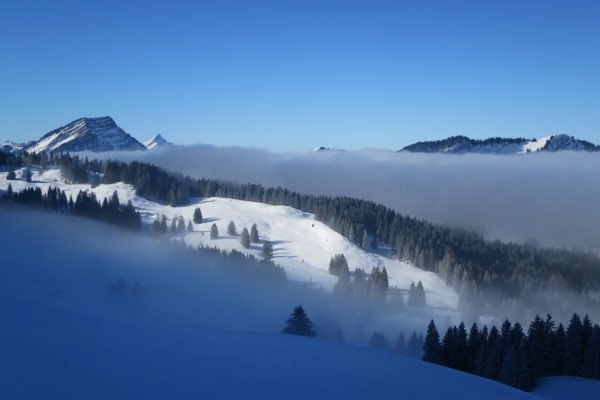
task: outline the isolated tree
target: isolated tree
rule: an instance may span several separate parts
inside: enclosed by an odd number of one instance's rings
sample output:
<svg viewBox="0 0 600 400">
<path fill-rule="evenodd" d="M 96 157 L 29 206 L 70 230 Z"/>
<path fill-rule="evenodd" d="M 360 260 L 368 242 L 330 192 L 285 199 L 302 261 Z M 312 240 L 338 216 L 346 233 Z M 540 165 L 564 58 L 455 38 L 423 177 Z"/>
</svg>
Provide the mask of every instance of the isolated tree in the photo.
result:
<svg viewBox="0 0 600 400">
<path fill-rule="evenodd" d="M 258 243 L 259 243 L 259 235 L 256 224 L 253 224 L 251 228 L 250 235 L 250 242 L 255 244 Z"/>
<path fill-rule="evenodd" d="M 178 232 L 182 233 L 185 232 L 186 228 L 185 220 L 183 216 L 183 215 L 180 214 L 178 218 L 177 227 Z"/>
<path fill-rule="evenodd" d="M 193 229 L 192 220 L 189 220 L 187 227 L 187 231 L 189 232 L 193 232 Z"/>
<path fill-rule="evenodd" d="M 92 175 L 91 184 L 91 189 L 93 189 L 99 186 L 100 185 L 100 181 L 97 173 Z"/>
<path fill-rule="evenodd" d="M 193 222 L 196 224 L 201 224 L 203 219 L 201 211 L 199 207 L 196 207 L 193 214 Z"/>
<path fill-rule="evenodd" d="M 31 172 L 28 168 L 27 170 L 26 179 L 27 182 L 31 182 L 32 181 L 32 177 Z"/>
<path fill-rule="evenodd" d="M 6 179 L 9 180 L 15 180 L 16 178 L 16 174 L 13 167 L 10 167 L 10 168 L 7 174 Z"/>
<path fill-rule="evenodd" d="M 237 235 L 236 227 L 233 221 L 230 221 L 229 225 L 228 223 L 227 231 L 228 235 L 233 236 Z"/>
<path fill-rule="evenodd" d="M 269 241 L 265 241 L 265 242 L 263 245 L 261 255 L 267 260 L 271 260 L 273 257 L 274 251 L 273 253 L 273 248 L 270 242 Z"/>
<path fill-rule="evenodd" d="M 316 333 L 313 322 L 309 319 L 301 305 L 295 307 L 292 313 L 289 318 L 285 321 L 286 327 L 282 331 L 282 333 L 311 337 L 315 337 Z"/>
<path fill-rule="evenodd" d="M 217 239 L 219 237 L 219 233 L 217 227 L 215 223 L 213 223 L 211 227 L 210 235 L 210 239 L 213 240 Z"/>
<path fill-rule="evenodd" d="M 241 243 L 243 247 L 247 249 L 250 248 L 250 236 L 248 230 L 245 228 L 244 228 L 241 235 Z"/>
</svg>

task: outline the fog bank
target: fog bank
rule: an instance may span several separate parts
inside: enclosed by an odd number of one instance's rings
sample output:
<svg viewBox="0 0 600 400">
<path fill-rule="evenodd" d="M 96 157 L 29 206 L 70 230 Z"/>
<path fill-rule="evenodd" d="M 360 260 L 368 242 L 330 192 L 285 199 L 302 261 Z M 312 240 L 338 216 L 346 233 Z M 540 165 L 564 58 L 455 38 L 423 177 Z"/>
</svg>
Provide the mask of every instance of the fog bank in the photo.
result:
<svg viewBox="0 0 600 400">
<path fill-rule="evenodd" d="M 133 154 L 115 153 L 106 156 L 128 161 L 135 159 L 151 163 L 198 178 L 204 177 L 236 181 L 240 183 L 260 183 L 266 186 L 280 186 L 305 194 L 357 197 L 384 204 L 403 214 L 445 225 L 474 230 L 488 238 L 522 242 L 533 236 L 544 246 L 581 246 L 600 249 L 600 211 L 597 200 L 600 196 L 600 155 L 580 152 L 541 153 L 537 154 L 503 156 L 470 154 L 460 155 L 397 153 L 369 149 L 357 152 L 329 151 L 309 152 L 294 154 L 280 154 L 258 149 L 196 145 Z"/>
</svg>

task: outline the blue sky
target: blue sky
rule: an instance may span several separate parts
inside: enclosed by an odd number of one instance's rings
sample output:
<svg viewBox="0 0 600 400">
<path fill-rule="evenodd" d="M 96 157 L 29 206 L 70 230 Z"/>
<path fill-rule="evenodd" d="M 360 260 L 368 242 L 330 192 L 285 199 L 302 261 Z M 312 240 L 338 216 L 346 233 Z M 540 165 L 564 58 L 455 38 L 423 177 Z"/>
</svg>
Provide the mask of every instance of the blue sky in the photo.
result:
<svg viewBox="0 0 600 400">
<path fill-rule="evenodd" d="M 500 137 L 541 137 L 562 132 L 600 144 L 600 3 L 580 1 L 389 1 L 271 1 L 118 2 L 104 1 L 0 2 L 0 140 L 28 141 L 82 116 L 112 116 L 123 129 L 141 141 L 159 133 L 172 142 L 264 147 L 276 151 L 297 151 L 319 146 L 355 149 L 374 147 L 395 150 L 419 140 L 434 140 L 460 134 L 475 138 Z"/>
</svg>

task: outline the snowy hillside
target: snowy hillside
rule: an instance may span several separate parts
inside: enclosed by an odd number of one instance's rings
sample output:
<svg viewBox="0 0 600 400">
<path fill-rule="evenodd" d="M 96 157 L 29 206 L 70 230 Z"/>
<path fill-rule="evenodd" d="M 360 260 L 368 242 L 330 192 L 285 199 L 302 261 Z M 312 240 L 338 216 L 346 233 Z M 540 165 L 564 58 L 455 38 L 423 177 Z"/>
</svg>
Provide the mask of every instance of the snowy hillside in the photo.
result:
<svg viewBox="0 0 600 400">
<path fill-rule="evenodd" d="M 276 206 L 221 198 L 191 199 L 190 205 L 175 208 L 150 201 L 135 195 L 133 188 L 129 185 L 119 183 L 108 185 L 101 185 L 93 190 L 100 199 L 111 195 L 116 189 L 123 204 L 130 198 L 141 215 L 144 224 L 148 229 L 158 214 L 166 214 L 169 227 L 172 220 L 182 214 L 186 222 L 191 221 L 195 207 L 200 207 L 205 221 L 193 227 L 195 231 L 173 236 L 183 238 L 188 245 L 197 246 L 201 244 L 228 250 L 234 249 L 260 257 L 263 241 L 270 240 L 274 248 L 274 261 L 282 266 L 286 271 L 288 279 L 311 283 L 330 291 L 338 278 L 328 273 L 329 260 L 336 254 L 343 253 L 348 261 L 349 269 L 362 268 L 369 272 L 373 266 L 385 267 L 388 273 L 390 286 L 396 286 L 406 292 L 412 282 L 422 281 L 426 292 L 427 305 L 432 306 L 420 315 L 414 326 L 423 329 L 431 316 L 440 319 L 448 315 L 457 320 L 458 294 L 444 283 L 437 275 L 388 258 L 389 247 L 381 242 L 378 250 L 366 252 L 320 222 L 314 220 L 314 216 L 286 206 Z M 79 190 L 89 189 L 91 185 L 67 185 L 62 182 L 58 169 L 32 169 L 32 183 L 25 182 L 26 167 L 16 170 L 17 180 L 11 181 L 14 192 L 30 186 L 40 186 L 44 192 L 49 187 L 57 186 L 75 198 Z M 253 244 L 250 249 L 244 249 L 240 243 L 241 233 L 244 227 L 249 230 L 254 222 L 258 227 L 261 244 Z M 209 234 L 212 223 L 216 224 L 220 234 L 218 240 L 210 240 Z M 9 183 L 6 179 L 6 167 L 0 174 L 0 190 L 6 190 Z M 237 236 L 227 236 L 227 226 L 232 220 L 237 228 Z"/>
<path fill-rule="evenodd" d="M 172 146 L 173 144 L 169 142 L 168 142 L 159 134 L 158 134 L 146 141 L 142 143 L 148 150 L 165 147 Z"/>
<path fill-rule="evenodd" d="M 99 118 L 80 118 L 43 136 L 40 140 L 28 145 L 23 149 L 29 152 L 52 151 L 58 152 L 65 151 L 75 152 L 78 151 L 91 151 L 96 152 L 125 150 L 129 151 L 134 150 L 147 150 L 144 146 L 135 139 L 118 127 L 113 119 L 109 117 L 103 117 Z"/>
<path fill-rule="evenodd" d="M 423 398 L 492 399 L 533 399 L 537 397 L 489 380 L 393 354 L 319 339 L 279 334 L 290 303 L 285 294 L 265 293 L 272 297 L 260 301 L 260 288 L 245 288 L 235 281 L 225 285 L 218 277 L 203 274 L 201 269 L 185 270 L 164 263 L 169 259 L 137 238 L 118 236 L 105 225 L 44 214 L 30 216 L 10 214 L 0 210 L 5 229 L 0 234 L 0 241 L 11 250 L 0 266 L 0 355 L 0 377 L 3 398 L 90 399 L 172 398 L 241 399 Z M 120 276 L 141 281 L 143 293 L 114 296 L 105 290 L 107 282 Z M 307 306 L 309 314 L 314 315 L 316 306 Z M 92 228 L 98 240 L 89 240 Z M 265 318 L 275 320 L 274 324 L 265 324 Z M 25 254 L 30 262 L 22 263 Z"/>
</svg>

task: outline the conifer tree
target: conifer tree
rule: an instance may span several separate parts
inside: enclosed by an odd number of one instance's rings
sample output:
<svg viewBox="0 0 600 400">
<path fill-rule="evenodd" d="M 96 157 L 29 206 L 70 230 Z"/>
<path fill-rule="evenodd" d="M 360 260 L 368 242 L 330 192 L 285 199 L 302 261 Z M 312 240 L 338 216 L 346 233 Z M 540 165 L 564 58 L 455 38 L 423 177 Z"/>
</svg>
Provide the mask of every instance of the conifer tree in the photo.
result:
<svg viewBox="0 0 600 400">
<path fill-rule="evenodd" d="M 273 257 L 274 251 L 273 253 L 273 248 L 270 242 L 269 241 L 265 241 L 263 245 L 261 254 L 264 259 L 267 260 L 271 260 Z"/>
<path fill-rule="evenodd" d="M 419 338 L 414 330 L 413 333 L 409 339 L 407 345 L 406 350 L 407 348 L 406 355 L 409 357 L 417 359 L 421 359 L 423 355 L 423 346 L 420 342 Z"/>
<path fill-rule="evenodd" d="M 6 180 L 15 180 L 16 178 L 16 174 L 13 167 L 10 167 L 6 177 Z"/>
<path fill-rule="evenodd" d="M 199 207 L 196 207 L 193 214 L 193 222 L 196 224 L 201 224 L 203 219 L 201 211 Z"/>
<path fill-rule="evenodd" d="M 428 326 L 427 331 L 425 338 L 424 349 L 423 347 L 424 353 L 422 359 L 424 361 L 436 364 L 441 364 L 441 350 L 440 337 L 437 329 L 432 318 Z"/>
<path fill-rule="evenodd" d="M 334 286 L 333 290 L 333 294 L 339 297 L 348 299 L 353 297 L 354 293 L 353 292 L 353 287 L 349 273 L 349 271 L 342 269 L 339 275 L 338 281 Z"/>
<path fill-rule="evenodd" d="M 259 243 L 259 235 L 256 224 L 253 224 L 251 228 L 250 235 L 250 242 L 255 244 Z"/>
<path fill-rule="evenodd" d="M 407 354 L 406 353 L 406 341 L 403 333 L 401 331 L 396 342 L 396 353 L 403 355 Z"/>
<path fill-rule="evenodd" d="M 329 273 L 333 275 L 339 276 L 343 271 L 348 272 L 349 276 L 349 270 L 347 262 L 344 254 L 337 254 L 330 259 L 329 268 Z"/>
<path fill-rule="evenodd" d="M 194 228 L 193 230 L 192 220 L 189 220 L 187 227 L 187 231 L 189 232 L 193 232 Z"/>
<path fill-rule="evenodd" d="M 27 169 L 26 180 L 26 182 L 30 182 L 32 181 L 32 177 L 30 169 Z"/>
<path fill-rule="evenodd" d="M 389 288 L 389 298 L 388 302 L 390 309 L 394 312 L 402 312 L 404 309 L 404 303 L 403 296 L 401 290 L 396 287 Z M 355 281 L 356 279 L 356 272 L 355 274 Z"/>
<path fill-rule="evenodd" d="M 217 227 L 215 223 L 213 223 L 211 227 L 210 235 L 210 239 L 213 240 L 217 239 L 219 237 L 219 233 Z"/>
<path fill-rule="evenodd" d="M 177 233 L 177 217 L 173 217 L 170 232 L 173 234 Z"/>
<path fill-rule="evenodd" d="M 247 249 L 250 248 L 250 237 L 247 229 L 245 228 L 244 228 L 241 235 L 241 243 L 243 247 Z"/>
<path fill-rule="evenodd" d="M 594 379 L 600 379 L 600 326 L 596 325 L 592 328 L 592 333 L 589 338 L 587 342 L 586 350 L 584 356 L 584 364 L 582 370 L 582 376 L 587 378 Z"/>
<path fill-rule="evenodd" d="M 91 189 L 93 189 L 99 186 L 100 184 L 99 177 L 97 176 L 99 175 L 94 173 L 92 176 L 91 181 Z"/>
<path fill-rule="evenodd" d="M 364 230 L 363 233 L 361 244 L 361 246 L 363 250 L 367 250 L 368 248 L 368 235 L 366 230 Z"/>
<path fill-rule="evenodd" d="M 353 284 L 355 296 L 360 299 L 365 300 L 369 298 L 370 290 L 370 283 L 367 279 L 366 272 L 360 268 L 356 268 L 354 272 L 354 279 Z"/>
<path fill-rule="evenodd" d="M 583 363 L 582 335 L 583 327 L 582 323 L 576 312 L 572 317 L 569 325 L 566 331 L 565 344 L 565 373 L 568 375 L 577 376 L 581 376 L 581 367 Z"/>
<path fill-rule="evenodd" d="M 301 305 L 295 307 L 292 313 L 289 318 L 285 321 L 286 327 L 282 331 L 282 333 L 311 337 L 315 337 L 316 333 L 313 322 L 309 319 Z"/>
<path fill-rule="evenodd" d="M 228 235 L 233 236 L 237 235 L 236 227 L 234 222 L 232 221 L 229 222 L 227 230 Z"/>
<path fill-rule="evenodd" d="M 177 230 L 180 234 L 181 233 L 185 232 L 186 228 L 185 220 L 182 214 L 180 214 L 177 220 Z"/>
</svg>

